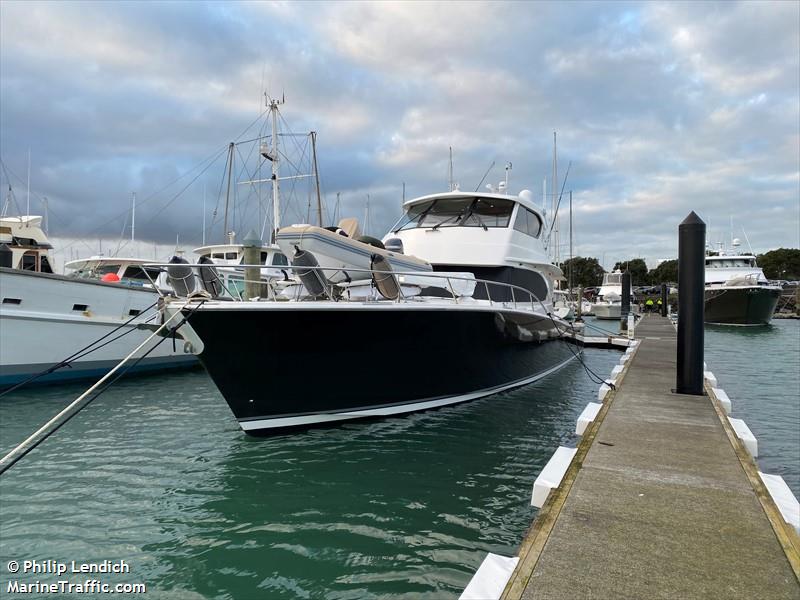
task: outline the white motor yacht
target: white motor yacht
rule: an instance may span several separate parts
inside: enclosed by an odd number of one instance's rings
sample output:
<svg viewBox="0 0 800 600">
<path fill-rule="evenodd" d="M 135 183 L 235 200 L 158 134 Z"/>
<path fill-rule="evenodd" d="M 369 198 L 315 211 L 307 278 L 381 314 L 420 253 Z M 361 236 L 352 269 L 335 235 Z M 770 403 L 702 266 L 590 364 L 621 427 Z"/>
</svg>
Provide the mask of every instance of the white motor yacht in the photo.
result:
<svg viewBox="0 0 800 600">
<path fill-rule="evenodd" d="M 501 191 L 488 193 L 454 191 L 415 198 L 404 203 L 404 215 L 369 255 L 366 269 L 350 260 L 363 250 L 366 243 L 334 231 L 336 237 L 324 236 L 318 227 L 299 225 L 307 236 L 319 235 L 314 247 L 291 243 L 281 245 L 299 282 L 291 299 L 278 295 L 238 303 L 197 297 L 189 306 L 168 299 L 164 304 L 167 316 L 181 310 L 192 326 L 201 361 L 226 400 L 242 428 L 249 433 L 351 419 L 399 414 L 458 403 L 526 384 L 552 373 L 573 359 L 577 352 L 562 337 L 569 325 L 552 314 L 555 282 L 564 276 L 548 259 L 542 242 L 543 218 L 529 191 L 510 194 Z M 278 242 L 298 233 L 298 226 L 276 232 Z"/>
<path fill-rule="evenodd" d="M 602 284 L 598 292 L 596 301 L 591 306 L 591 313 L 598 319 L 613 320 L 619 320 L 621 317 L 622 295 L 622 271 L 616 270 L 610 273 L 605 273 Z"/>
<path fill-rule="evenodd" d="M 713 324 L 753 326 L 769 324 L 773 316 L 782 291 L 780 286 L 771 284 L 756 263 L 756 257 L 751 254 L 728 254 L 721 248 L 705 257 L 705 322 Z M 739 239 L 733 239 L 734 253 L 740 244 Z"/>
<path fill-rule="evenodd" d="M 0 387 L 10 387 L 56 366 L 60 367 L 37 379 L 37 384 L 102 376 L 115 365 L 151 333 L 138 326 L 157 320 L 159 292 L 153 284 L 159 277 L 159 270 L 145 267 L 146 260 L 97 257 L 69 263 L 75 272 L 71 275 L 53 274 L 51 251 L 52 247 L 41 227 L 42 217 L 38 216 L 0 217 L 0 244 L 5 245 L 3 265 L 0 269 Z M 191 353 L 184 352 L 184 342 L 177 344 L 167 340 L 154 349 L 147 347 L 142 352 L 151 351 L 134 369 L 139 372 L 188 367 L 198 363 Z M 63 365 L 63 360 L 108 334 L 102 346 Z"/>
</svg>

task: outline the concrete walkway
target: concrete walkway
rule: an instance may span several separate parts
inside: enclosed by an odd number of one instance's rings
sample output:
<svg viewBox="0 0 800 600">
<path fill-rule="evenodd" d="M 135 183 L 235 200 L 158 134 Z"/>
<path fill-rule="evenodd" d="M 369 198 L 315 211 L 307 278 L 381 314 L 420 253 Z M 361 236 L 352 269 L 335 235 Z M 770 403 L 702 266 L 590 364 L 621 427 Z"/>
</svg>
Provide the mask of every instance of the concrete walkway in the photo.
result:
<svg viewBox="0 0 800 600">
<path fill-rule="evenodd" d="M 502 597 L 509 599 L 630 598 L 800 598 L 800 584 L 788 557 L 797 552 L 795 531 L 775 525 L 768 517 L 771 509 L 762 504 L 764 493 L 752 481 L 754 466 L 730 438 L 710 397 L 671 394 L 675 384 L 676 333 L 668 319 L 647 315 L 636 328 L 636 336 L 642 342 L 624 372 L 619 389 L 608 398 L 599 423 L 587 430 L 573 465 L 558 490 L 554 490 L 521 545 L 520 561 Z"/>
</svg>

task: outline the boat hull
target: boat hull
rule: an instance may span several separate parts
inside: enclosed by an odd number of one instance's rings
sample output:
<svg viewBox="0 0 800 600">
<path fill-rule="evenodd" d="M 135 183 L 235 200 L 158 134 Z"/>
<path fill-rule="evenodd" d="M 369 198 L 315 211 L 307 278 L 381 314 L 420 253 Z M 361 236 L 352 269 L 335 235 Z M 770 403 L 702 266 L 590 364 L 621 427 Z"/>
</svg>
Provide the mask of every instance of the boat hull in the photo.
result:
<svg viewBox="0 0 800 600">
<path fill-rule="evenodd" d="M 100 377 L 107 372 L 151 334 L 150 330 L 137 328 L 139 324 L 159 316 L 155 306 L 158 296 L 154 290 L 76 279 L 69 277 L 1 268 L 0 277 L 0 388 L 10 387 L 50 368 L 102 337 L 108 335 L 100 344 L 105 344 L 93 352 L 77 358 L 67 366 L 36 379 L 33 383 L 42 384 Z M 184 352 L 184 341 L 180 338 L 165 341 L 153 349 L 163 338 L 155 338 L 137 356 L 152 350 L 131 372 L 150 372 L 190 367 L 198 365 L 196 356 Z M 138 312 L 139 316 L 128 324 L 122 325 Z"/>
<path fill-rule="evenodd" d="M 535 381 L 567 363 L 578 351 L 562 340 L 549 339 L 557 334 L 550 318 L 495 310 L 436 309 L 407 305 L 309 308 L 276 305 L 208 310 L 203 307 L 190 315 L 190 323 L 205 345 L 199 358 L 222 393 L 242 428 L 249 434 L 290 427 L 301 427 L 333 421 L 398 414 L 458 403 Z"/>
<path fill-rule="evenodd" d="M 596 303 L 592 305 L 592 313 L 597 319 L 612 320 L 619 320 L 621 317 L 621 304 Z"/>
<path fill-rule="evenodd" d="M 705 322 L 711 324 L 754 326 L 769 324 L 773 316 L 781 294 L 780 288 L 763 286 L 720 286 L 705 289 Z"/>
</svg>

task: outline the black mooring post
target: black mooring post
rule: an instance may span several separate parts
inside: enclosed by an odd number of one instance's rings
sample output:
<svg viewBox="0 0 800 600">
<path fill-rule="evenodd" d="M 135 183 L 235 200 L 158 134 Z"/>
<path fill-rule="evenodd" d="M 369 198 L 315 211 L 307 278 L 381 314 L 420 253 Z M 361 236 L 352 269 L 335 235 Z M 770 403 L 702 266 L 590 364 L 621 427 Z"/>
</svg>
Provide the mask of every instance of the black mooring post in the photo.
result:
<svg viewBox="0 0 800 600">
<path fill-rule="evenodd" d="M 627 269 L 622 275 L 621 279 L 622 289 L 620 324 L 620 331 L 627 331 L 627 326 L 628 316 L 630 313 L 631 279 L 630 272 Z"/>
<path fill-rule="evenodd" d="M 666 318 L 668 311 L 668 287 L 666 283 L 662 283 L 661 286 L 661 316 Z"/>
<path fill-rule="evenodd" d="M 704 327 L 704 295 L 705 273 L 704 274 L 706 225 L 695 212 L 691 212 L 679 226 L 679 242 L 678 273 L 679 281 L 677 345 L 677 369 L 676 392 L 682 394 L 703 395 Z"/>
</svg>

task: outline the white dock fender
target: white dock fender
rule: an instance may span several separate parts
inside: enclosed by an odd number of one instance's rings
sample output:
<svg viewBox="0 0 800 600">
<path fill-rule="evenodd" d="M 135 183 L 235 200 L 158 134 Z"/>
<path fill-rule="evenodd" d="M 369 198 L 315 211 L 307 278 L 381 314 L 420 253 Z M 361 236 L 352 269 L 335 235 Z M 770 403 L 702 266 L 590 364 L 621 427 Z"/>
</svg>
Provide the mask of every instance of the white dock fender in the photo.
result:
<svg viewBox="0 0 800 600">
<path fill-rule="evenodd" d="M 744 444 L 747 449 L 755 459 L 758 455 L 758 447 L 757 440 L 743 420 L 727 417 L 737 436 Z"/>
<path fill-rule="evenodd" d="M 594 421 L 602 407 L 602 404 L 591 402 L 590 401 L 577 419 L 576 430 L 576 435 L 580 435 L 582 436 L 589 424 Z"/>
<path fill-rule="evenodd" d="M 543 506 L 551 490 L 559 486 L 578 449 L 560 446 L 545 466 L 535 481 L 533 487 L 531 505 L 540 508 Z"/>
<path fill-rule="evenodd" d="M 718 382 L 716 378 L 713 373 L 714 372 L 708 371 L 704 371 L 704 379 L 709 383 L 712 388 L 718 386 Z"/>
<path fill-rule="evenodd" d="M 519 557 L 506 557 L 489 552 L 460 596 L 458 600 L 496 600 L 500 598 L 519 560 Z"/>
<path fill-rule="evenodd" d="M 778 475 L 767 474 L 759 471 L 759 475 L 786 522 L 792 526 L 800 534 L 800 503 L 782 477 Z"/>
<path fill-rule="evenodd" d="M 731 400 L 729 398 L 726 392 L 721 388 L 712 387 L 714 394 L 725 411 L 726 415 L 730 415 L 732 408 Z"/>
</svg>

